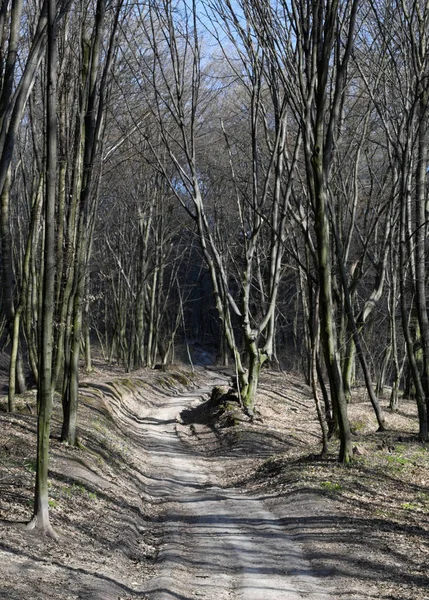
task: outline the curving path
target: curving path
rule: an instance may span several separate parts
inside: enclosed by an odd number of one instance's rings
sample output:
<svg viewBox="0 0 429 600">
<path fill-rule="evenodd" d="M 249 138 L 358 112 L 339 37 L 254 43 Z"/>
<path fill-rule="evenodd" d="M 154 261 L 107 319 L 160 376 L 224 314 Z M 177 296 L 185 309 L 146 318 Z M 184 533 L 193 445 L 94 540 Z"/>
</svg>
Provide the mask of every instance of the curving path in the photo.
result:
<svg viewBox="0 0 429 600">
<path fill-rule="evenodd" d="M 162 398 L 143 414 L 135 415 L 139 424 L 128 425 L 139 428 L 137 433 L 145 449 L 145 459 L 150 461 L 149 471 L 157 476 L 144 480 L 144 495 L 158 506 L 163 537 L 158 562 L 158 575 L 148 582 L 142 591 L 149 600 L 193 600 L 197 598 L 208 600 L 329 600 L 329 593 L 312 573 L 298 546 L 282 527 L 276 517 L 267 510 L 261 499 L 241 494 L 234 490 L 224 490 L 216 486 L 216 471 L 221 465 L 216 466 L 188 448 L 176 434 L 176 419 L 181 410 L 210 392 L 208 387 L 192 394 Z"/>
</svg>

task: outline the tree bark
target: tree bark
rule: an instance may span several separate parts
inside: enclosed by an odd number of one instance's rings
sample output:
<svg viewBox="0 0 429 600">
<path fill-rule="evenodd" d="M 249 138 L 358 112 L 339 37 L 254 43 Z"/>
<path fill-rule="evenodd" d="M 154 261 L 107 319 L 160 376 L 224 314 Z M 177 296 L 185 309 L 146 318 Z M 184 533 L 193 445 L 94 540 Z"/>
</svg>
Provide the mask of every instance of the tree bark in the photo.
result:
<svg viewBox="0 0 429 600">
<path fill-rule="evenodd" d="M 43 295 L 41 318 L 40 374 L 38 392 L 38 403 L 39 409 L 37 435 L 37 462 L 34 507 L 33 517 L 27 527 L 31 529 L 35 527 L 56 538 L 49 519 L 48 477 L 50 427 L 53 397 L 52 375 L 54 302 L 55 298 L 55 259 L 56 249 L 55 236 L 56 226 L 55 217 L 56 195 L 57 152 L 57 45 L 56 0 L 48 0 L 48 31 L 47 76 L 46 161 L 45 224 Z"/>
</svg>

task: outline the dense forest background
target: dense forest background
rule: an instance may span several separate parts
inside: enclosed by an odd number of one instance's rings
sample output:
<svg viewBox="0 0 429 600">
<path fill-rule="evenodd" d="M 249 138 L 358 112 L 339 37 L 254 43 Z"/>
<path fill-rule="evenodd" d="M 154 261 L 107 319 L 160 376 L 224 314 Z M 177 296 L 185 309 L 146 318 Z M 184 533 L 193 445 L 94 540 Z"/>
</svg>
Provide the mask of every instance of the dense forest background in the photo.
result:
<svg viewBox="0 0 429 600">
<path fill-rule="evenodd" d="M 391 409 L 399 409 L 400 391 L 417 399 L 420 439 L 428 440 L 429 374 L 428 267 L 428 198 L 429 4 L 422 0 L 237 0 L 162 0 L 137 3 L 126 0 L 2 0 L 0 10 L 1 349 L 10 357 L 9 410 L 13 411 L 15 394 L 34 384 L 38 387 L 39 422 L 38 463 L 34 525 L 49 527 L 46 484 L 50 413 L 54 389 L 60 393 L 63 405 L 63 441 L 75 445 L 80 361 L 90 371 L 92 349 L 130 371 L 159 363 L 200 360 L 202 356 L 234 368 L 240 402 L 250 418 L 254 413 L 259 371 L 264 364 L 302 372 L 314 394 L 326 451 L 328 435 L 340 435 L 340 460 L 348 462 L 352 457 L 347 405 L 355 381 L 364 382 L 381 430 L 385 420 L 378 401 L 388 387 Z"/>
</svg>

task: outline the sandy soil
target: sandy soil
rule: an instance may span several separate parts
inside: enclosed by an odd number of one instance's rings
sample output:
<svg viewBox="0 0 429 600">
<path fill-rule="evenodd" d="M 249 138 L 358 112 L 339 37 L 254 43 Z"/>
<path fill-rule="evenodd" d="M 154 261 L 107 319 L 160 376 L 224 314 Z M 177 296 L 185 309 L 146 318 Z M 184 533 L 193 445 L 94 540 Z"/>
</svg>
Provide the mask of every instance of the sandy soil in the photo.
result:
<svg viewBox="0 0 429 600">
<path fill-rule="evenodd" d="M 85 449 L 69 448 L 59 443 L 60 409 L 56 402 L 53 426 L 50 494 L 51 518 L 60 540 L 56 543 L 24 529 L 31 515 L 32 489 L 34 484 L 35 434 L 34 392 L 20 399 L 20 414 L 0 413 L 0 598 L 10 599 L 165 600 L 173 599 L 240 600 L 362 600 L 367 599 L 428 600 L 429 463 L 427 450 L 415 440 L 415 413 L 413 403 L 404 403 L 399 415 L 388 415 L 389 433 L 375 434 L 376 425 L 367 404 L 358 395 L 350 410 L 356 434 L 357 462 L 347 469 L 335 463 L 335 443 L 328 461 L 317 458 L 319 434 L 309 390 L 298 377 L 276 373 L 264 374 L 260 396 L 261 420 L 254 423 L 239 422 L 233 427 L 219 427 L 202 416 L 213 385 L 226 380 L 226 374 L 201 370 L 193 375 L 182 370 L 165 373 L 144 372 L 127 379 L 119 372 L 106 374 L 101 368 L 82 385 L 79 435 Z"/>
</svg>

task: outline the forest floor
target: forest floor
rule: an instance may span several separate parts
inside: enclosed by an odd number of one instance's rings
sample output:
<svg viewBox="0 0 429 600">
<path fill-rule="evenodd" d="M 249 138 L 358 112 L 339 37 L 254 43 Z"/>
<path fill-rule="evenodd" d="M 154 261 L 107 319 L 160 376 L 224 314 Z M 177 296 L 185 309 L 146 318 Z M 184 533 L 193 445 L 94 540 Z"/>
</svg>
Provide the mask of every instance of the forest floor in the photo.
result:
<svg viewBox="0 0 429 600">
<path fill-rule="evenodd" d="M 226 375 L 212 370 L 143 371 L 129 376 L 98 364 L 94 373 L 83 380 L 79 413 L 80 448 L 67 447 L 59 442 L 61 414 L 58 398 L 55 403 L 52 425 L 50 480 L 50 511 L 52 524 L 59 536 L 58 542 L 24 529 L 31 516 L 35 470 L 35 391 L 27 392 L 18 399 L 19 413 L 5 413 L 6 397 L 0 397 L 0 598 L 11 600 L 134 600 L 190 600 L 198 597 L 207 600 L 377 600 L 429 600 L 429 448 L 418 441 L 415 403 L 403 400 L 398 413 L 386 413 L 388 432 L 376 433 L 376 422 L 363 390 L 356 389 L 350 409 L 356 453 L 354 462 L 346 468 L 335 461 L 338 449 L 333 441 L 328 459 L 320 459 L 319 431 L 310 390 L 297 375 L 264 371 L 258 401 L 261 418 L 252 423 L 235 419 L 228 423 L 215 421 L 208 400 L 212 387 L 226 380 Z"/>
</svg>

